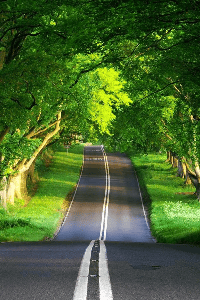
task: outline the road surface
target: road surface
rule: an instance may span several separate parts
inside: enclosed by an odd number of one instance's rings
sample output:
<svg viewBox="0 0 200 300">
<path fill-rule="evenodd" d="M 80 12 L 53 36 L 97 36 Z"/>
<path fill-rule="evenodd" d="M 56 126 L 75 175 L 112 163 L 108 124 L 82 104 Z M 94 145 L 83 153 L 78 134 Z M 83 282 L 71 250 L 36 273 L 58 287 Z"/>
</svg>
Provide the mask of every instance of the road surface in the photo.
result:
<svg viewBox="0 0 200 300">
<path fill-rule="evenodd" d="M 57 241 L 78 241 L 103 239 L 107 241 L 146 242 L 150 243 L 155 242 L 148 227 L 147 220 L 142 205 L 142 201 L 136 175 L 132 167 L 131 162 L 125 155 L 119 154 L 111 154 L 107 156 L 104 151 L 103 146 L 87 146 L 84 151 L 84 165 L 83 170 L 73 203 L 64 224 L 55 239 Z"/>
<path fill-rule="evenodd" d="M 0 243 L 0 299 L 4 300 L 25 299 L 37 300 L 41 299 L 94 300 L 99 299 L 103 300 L 158 299 L 200 299 L 200 248 L 188 245 L 177 245 L 157 244 L 151 235 L 144 209 L 136 176 L 132 168 L 130 161 L 126 156 L 119 154 L 110 154 L 106 155 L 102 146 L 85 147 L 84 164 L 82 174 L 68 214 L 62 227 L 52 242 L 12 243 Z"/>
</svg>

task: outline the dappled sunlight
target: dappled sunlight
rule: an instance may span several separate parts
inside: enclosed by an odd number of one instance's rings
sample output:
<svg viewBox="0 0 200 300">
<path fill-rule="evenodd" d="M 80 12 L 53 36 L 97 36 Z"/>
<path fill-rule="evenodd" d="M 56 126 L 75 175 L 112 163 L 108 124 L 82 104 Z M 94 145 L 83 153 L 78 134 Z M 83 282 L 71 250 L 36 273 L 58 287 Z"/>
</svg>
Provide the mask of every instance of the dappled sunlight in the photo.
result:
<svg viewBox="0 0 200 300">
<path fill-rule="evenodd" d="M 200 220 L 200 207 L 199 209 L 192 207 L 188 204 L 180 201 L 174 203 L 174 202 L 169 201 L 164 203 L 163 206 L 164 211 L 168 219 L 169 218 L 183 218 L 189 222 Z"/>
<path fill-rule="evenodd" d="M 158 194 L 161 190 L 161 192 L 165 192 L 168 193 L 169 187 L 169 186 L 166 182 L 166 185 L 160 184 L 161 185 L 156 184 L 150 185 L 152 184 L 147 184 L 147 188 L 153 190 L 151 191 L 156 191 Z"/>
</svg>

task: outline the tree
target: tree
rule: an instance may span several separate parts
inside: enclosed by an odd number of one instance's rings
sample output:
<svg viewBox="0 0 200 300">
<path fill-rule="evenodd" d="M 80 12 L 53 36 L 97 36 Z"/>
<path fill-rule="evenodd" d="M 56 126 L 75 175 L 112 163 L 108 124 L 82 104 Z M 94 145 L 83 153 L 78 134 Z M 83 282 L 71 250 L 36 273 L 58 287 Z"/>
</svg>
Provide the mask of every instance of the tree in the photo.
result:
<svg viewBox="0 0 200 300">
<path fill-rule="evenodd" d="M 58 133 L 64 136 L 72 130 L 83 133 L 86 137 L 105 135 L 110 142 L 115 138 L 115 148 L 125 150 L 133 147 L 145 152 L 162 146 L 191 162 L 191 170 L 199 185 L 199 113 L 199 97 L 200 93 L 199 78 L 200 63 L 199 54 L 199 1 L 169 1 L 161 0 L 157 2 L 133 0 L 115 1 L 111 0 L 77 1 L 39 1 L 35 0 L 31 2 L 8 0 L 1 3 L 0 15 L 1 33 L 0 56 L 0 79 L 1 97 L 0 102 L 2 109 L 0 122 L 1 164 L 1 173 L 6 174 L 4 170 L 18 166 L 25 158 L 28 167 L 28 162 L 41 145 L 46 145 L 44 141 L 50 133 L 55 132 L 49 142 L 58 137 Z M 18 152 L 9 147 L 11 139 L 20 145 Z M 60 131 L 55 131 L 60 111 L 61 115 Z M 133 104 L 122 108 L 121 105 L 131 103 L 130 98 Z M 123 128 L 118 127 L 119 122 L 124 124 Z"/>
</svg>

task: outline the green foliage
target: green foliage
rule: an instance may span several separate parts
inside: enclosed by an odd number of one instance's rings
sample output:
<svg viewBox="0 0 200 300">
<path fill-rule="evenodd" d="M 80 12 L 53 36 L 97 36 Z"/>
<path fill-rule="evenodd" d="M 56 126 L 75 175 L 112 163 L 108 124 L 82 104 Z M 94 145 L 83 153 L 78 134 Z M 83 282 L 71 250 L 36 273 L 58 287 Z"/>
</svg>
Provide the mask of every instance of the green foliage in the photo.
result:
<svg viewBox="0 0 200 300">
<path fill-rule="evenodd" d="M 59 133 L 52 138 L 51 142 L 58 139 L 69 140 L 73 134 L 82 134 L 84 139 L 96 140 L 100 138 L 115 149 L 125 151 L 132 150 L 146 152 L 163 147 L 174 151 L 180 156 L 184 156 L 194 163 L 198 162 L 200 155 L 200 110 L 199 106 L 200 90 L 200 79 L 199 16 L 200 8 L 199 1 L 169 1 L 163 0 L 158 2 L 134 0 L 118 1 L 108 0 L 80 1 L 41 1 L 35 0 L 31 2 L 9 0 L 1 2 L 0 75 L 0 103 L 1 107 L 0 132 L 3 140 L 5 131 L 9 128 L 14 144 L 17 130 L 21 132 L 20 146 L 15 155 L 13 144 L 9 146 L 5 139 L 1 155 L 5 159 L 3 169 L 9 169 L 15 160 L 32 155 L 36 146 L 35 139 L 42 142 L 53 127 L 58 111 L 62 111 L 62 120 Z M 34 132 L 30 139 L 30 147 L 28 150 L 26 137 Z"/>
<path fill-rule="evenodd" d="M 25 220 L 27 219 L 13 218 L 5 218 L 7 219 L 0 220 L 0 226 L 1 230 L 4 230 L 10 228 L 16 227 L 20 227 L 31 226 L 30 221 L 29 219 Z"/>
<path fill-rule="evenodd" d="M 23 136 L 20 132 L 17 132 L 13 134 L 7 134 L 5 138 L 1 144 L 0 145 L 0 152 L 3 158 L 1 165 L 1 171 L 3 175 L 7 176 L 13 173 L 14 171 L 13 166 L 19 159 L 19 161 L 24 159 L 25 158 L 30 158 L 35 150 L 39 145 L 41 140 L 37 139 L 31 140 L 24 137 Z"/>
<path fill-rule="evenodd" d="M 100 132 L 104 132 L 109 133 L 108 127 L 115 118 L 113 111 L 113 107 L 119 108 L 121 104 L 122 105 L 129 105 L 131 102 L 131 100 L 126 92 L 122 91 L 126 82 L 118 77 L 120 74 L 112 68 L 109 69 L 105 67 L 103 68 L 99 68 L 91 74 L 89 80 L 92 80 L 93 85 L 91 101 L 90 108 L 90 112 L 92 121 L 96 122 L 100 128 Z"/>
</svg>

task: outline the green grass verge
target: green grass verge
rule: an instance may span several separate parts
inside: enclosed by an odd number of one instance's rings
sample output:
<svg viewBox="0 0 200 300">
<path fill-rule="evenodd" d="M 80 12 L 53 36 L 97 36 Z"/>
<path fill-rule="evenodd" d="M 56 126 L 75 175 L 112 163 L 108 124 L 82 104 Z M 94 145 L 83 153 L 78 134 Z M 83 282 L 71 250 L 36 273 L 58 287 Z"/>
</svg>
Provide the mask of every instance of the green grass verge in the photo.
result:
<svg viewBox="0 0 200 300">
<path fill-rule="evenodd" d="M 163 243 L 171 243 L 200 244 L 200 204 L 193 194 L 195 190 L 192 186 L 185 186 L 184 180 L 176 176 L 177 169 L 173 169 L 169 163 L 165 162 L 166 158 L 166 155 L 158 154 L 151 154 L 147 155 L 130 157 L 135 167 L 139 180 L 145 204 L 148 208 L 150 219 L 151 232 L 158 242 Z"/>
<path fill-rule="evenodd" d="M 63 147 L 55 153 L 52 164 L 44 172 L 44 166 L 41 173 L 39 172 L 40 181 L 38 190 L 26 207 L 24 207 L 24 201 L 19 199 L 15 199 L 15 206 L 9 205 L 7 211 L 0 207 L 0 242 L 11 241 L 38 241 L 43 240 L 46 238 L 52 238 L 58 226 L 59 222 L 64 217 L 64 211 L 68 206 L 70 201 L 65 200 L 66 196 L 75 186 L 79 178 L 81 165 L 82 165 L 83 153 L 83 145 L 75 145 L 70 148 L 68 155 Z"/>
</svg>

